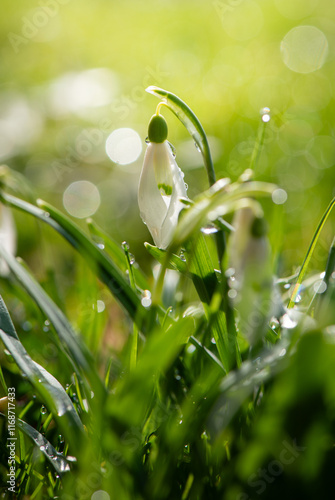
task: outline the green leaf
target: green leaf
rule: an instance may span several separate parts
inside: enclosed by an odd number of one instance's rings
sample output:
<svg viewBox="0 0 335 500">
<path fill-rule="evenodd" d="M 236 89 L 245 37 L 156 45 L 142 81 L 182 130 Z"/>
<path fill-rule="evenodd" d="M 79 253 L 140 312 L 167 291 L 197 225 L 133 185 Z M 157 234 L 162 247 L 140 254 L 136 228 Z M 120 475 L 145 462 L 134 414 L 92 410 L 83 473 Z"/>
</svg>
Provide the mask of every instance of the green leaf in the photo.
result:
<svg viewBox="0 0 335 500">
<path fill-rule="evenodd" d="M 294 307 L 295 303 L 295 298 L 299 292 L 299 288 L 302 282 L 308 267 L 311 258 L 319 237 L 322 229 L 326 222 L 331 212 L 335 205 L 335 197 L 328 206 L 320 221 L 314 234 L 300 270 L 297 281 L 288 304 L 288 308 Z"/>
<path fill-rule="evenodd" d="M 206 170 L 210 186 L 215 183 L 215 173 L 207 137 L 205 132 L 198 118 L 185 102 L 181 100 L 178 96 L 170 92 L 155 86 L 149 86 L 146 90 L 147 92 L 152 94 L 161 99 L 166 106 L 173 112 L 186 128 L 194 140 L 201 152 Z"/>
<path fill-rule="evenodd" d="M 221 292 L 221 285 L 218 281 L 207 245 L 204 236 L 201 234 L 196 240 L 193 239 L 188 242 L 185 254 L 193 282 L 204 307 L 208 322 L 208 328 L 210 335 L 214 337 L 219 356 L 225 371 L 228 372 L 231 367 L 235 365 L 235 358 L 237 345 L 235 328 L 231 328 L 228 334 L 226 315 L 221 309 L 223 302 L 223 295 Z"/>
<path fill-rule="evenodd" d="M 116 386 L 114 393 L 109 397 L 108 404 L 108 411 L 123 424 L 135 425 L 141 425 L 148 408 L 151 403 L 152 395 L 156 385 L 159 375 L 163 374 L 167 371 L 178 355 L 182 348 L 196 329 L 196 323 L 193 318 L 187 317 L 179 320 L 178 322 L 171 324 L 165 332 L 161 332 L 161 327 L 157 327 L 150 337 L 148 338 L 134 370 Z"/>
<path fill-rule="evenodd" d="M 208 219 L 212 221 L 232 211 L 236 208 L 236 203 L 245 198 L 248 199 L 248 204 L 253 202 L 248 198 L 266 196 L 270 196 L 277 187 L 273 184 L 261 182 L 253 182 L 229 184 L 229 180 L 225 179 L 219 179 L 211 188 L 200 195 L 195 202 L 187 209 L 183 211 L 173 237 L 172 248 L 178 247 L 192 235 L 197 233 L 206 223 Z"/>
<path fill-rule="evenodd" d="M 41 366 L 32 360 L 19 339 L 5 304 L 0 295 L 0 337 L 6 347 L 13 357 L 16 363 L 22 372 L 29 380 L 45 404 L 58 422 L 63 433 L 71 443 L 75 444 L 77 439 L 85 437 L 84 428 L 68 395 L 56 378 L 55 378 Z"/>
<path fill-rule="evenodd" d="M 31 439 L 52 465 L 55 470 L 58 474 L 63 474 L 70 470 L 69 462 L 64 456 L 64 455 L 57 451 L 47 439 L 39 432 L 34 428 L 21 419 L 17 418 L 16 423 L 17 428 L 19 429 Z M 4 414 L 0 413 L 0 415 L 6 417 Z"/>
<path fill-rule="evenodd" d="M 169 255 L 169 260 L 167 268 L 173 269 L 183 274 L 187 274 L 188 270 L 188 267 L 185 261 L 175 254 L 171 254 L 173 255 Z M 159 248 L 146 242 L 144 245 L 147 250 L 153 258 L 154 257 L 159 263 L 163 264 L 165 262 L 167 251 Z"/>
<path fill-rule="evenodd" d="M 0 245 L 0 255 L 4 258 L 13 274 L 47 317 L 54 327 L 62 346 L 66 350 L 69 360 L 78 374 L 82 374 L 83 370 L 87 374 L 89 379 L 93 379 L 96 384 L 103 385 L 96 375 L 93 359 L 87 348 L 73 329 L 71 325 L 64 314 L 52 300 L 39 284 L 22 264 L 10 254 Z"/>
<path fill-rule="evenodd" d="M 212 261 L 204 236 L 201 234 L 196 238 L 191 239 L 187 244 L 185 254 L 188 268 L 200 299 L 203 303 L 210 304 L 212 296 L 218 285 L 218 282 Z"/>
<path fill-rule="evenodd" d="M 69 218 L 62 214 L 56 209 L 40 200 L 38 201 L 39 207 L 33 205 L 1 191 L 0 192 L 0 200 L 9 205 L 17 208 L 36 217 L 51 226 L 60 234 L 80 253 L 100 279 L 110 290 L 116 299 L 124 308 L 141 329 L 146 315 L 145 309 L 141 304 L 140 298 L 131 288 L 125 277 L 121 273 L 107 254 L 97 247 L 83 231 L 74 223 Z"/>
</svg>

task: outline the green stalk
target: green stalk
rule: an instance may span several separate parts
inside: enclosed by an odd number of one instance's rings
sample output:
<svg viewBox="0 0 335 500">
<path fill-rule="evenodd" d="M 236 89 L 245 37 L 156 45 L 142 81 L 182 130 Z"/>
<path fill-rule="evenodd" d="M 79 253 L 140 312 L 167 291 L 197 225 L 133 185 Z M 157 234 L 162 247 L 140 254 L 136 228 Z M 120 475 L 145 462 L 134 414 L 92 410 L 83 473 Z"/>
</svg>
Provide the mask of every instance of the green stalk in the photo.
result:
<svg viewBox="0 0 335 500">
<path fill-rule="evenodd" d="M 320 234 L 322 229 L 328 218 L 335 204 L 335 197 L 333 199 L 327 208 L 320 221 L 315 232 L 307 252 L 302 265 L 295 285 L 290 299 L 288 305 L 289 309 L 294 307 L 295 303 L 295 299 L 298 293 L 301 284 L 305 275 L 309 263 L 318 240 Z"/>
<path fill-rule="evenodd" d="M 133 336 L 130 357 L 130 371 L 132 372 L 136 367 L 137 360 L 138 344 L 138 339 L 139 331 L 137 326 L 135 322 L 133 322 Z M 129 277 L 130 285 L 133 290 L 136 291 L 136 284 L 134 275 L 133 268 L 131 261 L 128 244 L 125 241 L 121 244 L 125 254 L 127 266 Z"/>
</svg>

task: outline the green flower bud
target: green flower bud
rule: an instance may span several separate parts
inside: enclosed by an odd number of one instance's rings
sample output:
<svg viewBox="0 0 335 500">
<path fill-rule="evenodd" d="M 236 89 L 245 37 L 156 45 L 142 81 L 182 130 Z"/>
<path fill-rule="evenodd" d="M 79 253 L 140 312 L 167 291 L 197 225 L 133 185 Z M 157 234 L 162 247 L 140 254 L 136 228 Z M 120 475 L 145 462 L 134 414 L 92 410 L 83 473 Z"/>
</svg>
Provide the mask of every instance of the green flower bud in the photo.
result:
<svg viewBox="0 0 335 500">
<path fill-rule="evenodd" d="M 163 116 L 155 114 L 152 117 L 149 123 L 148 129 L 148 133 L 149 141 L 153 143 L 163 143 L 167 139 L 168 133 L 168 129 L 166 121 Z"/>
</svg>

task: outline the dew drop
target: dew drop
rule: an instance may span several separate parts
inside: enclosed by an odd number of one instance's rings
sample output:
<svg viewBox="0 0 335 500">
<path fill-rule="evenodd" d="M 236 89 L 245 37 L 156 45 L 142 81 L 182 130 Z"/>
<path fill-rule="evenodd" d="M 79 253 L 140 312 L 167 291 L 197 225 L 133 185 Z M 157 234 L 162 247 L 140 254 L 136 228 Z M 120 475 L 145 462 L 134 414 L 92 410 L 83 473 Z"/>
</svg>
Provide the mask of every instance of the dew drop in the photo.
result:
<svg viewBox="0 0 335 500">
<path fill-rule="evenodd" d="M 292 329 L 296 327 L 298 323 L 298 321 L 295 321 L 290 318 L 289 314 L 285 314 L 282 318 L 281 321 L 282 327 L 289 329 Z"/>
<path fill-rule="evenodd" d="M 125 251 L 129 251 L 129 244 L 125 241 L 122 242 L 122 247 Z"/>
<path fill-rule="evenodd" d="M 134 255 L 130 253 L 129 256 L 129 261 L 130 265 L 136 264 L 135 263 L 135 259 Z"/>
<path fill-rule="evenodd" d="M 191 354 L 196 350 L 196 347 L 192 344 L 187 347 L 187 351 L 190 355 Z"/>
<path fill-rule="evenodd" d="M 150 144 L 150 141 L 148 135 L 145 139 L 145 142 L 146 144 Z"/>
<path fill-rule="evenodd" d="M 176 157 L 176 149 L 173 144 L 171 144 L 168 140 L 168 144 L 170 147 L 171 151 L 174 158 Z"/>
<path fill-rule="evenodd" d="M 269 107 L 265 107 L 260 110 L 261 118 L 264 123 L 268 123 L 270 121 L 271 117 L 270 113 L 270 109 Z"/>
<path fill-rule="evenodd" d="M 320 294 L 324 293 L 327 289 L 327 285 L 323 280 L 319 280 L 314 283 L 313 288 L 315 293 Z"/>
<path fill-rule="evenodd" d="M 227 278 L 231 278 L 233 277 L 235 273 L 235 269 L 231 267 L 229 268 L 225 271 L 225 275 Z"/>
<path fill-rule="evenodd" d="M 201 150 L 199 146 L 195 141 L 194 143 L 195 147 L 197 150 L 197 151 L 201 153 Z"/>
<path fill-rule="evenodd" d="M 218 232 L 218 230 L 214 225 L 210 224 L 206 226 L 202 228 L 201 227 L 201 232 L 204 234 L 208 235 L 213 234 Z"/>
<path fill-rule="evenodd" d="M 152 302 L 151 297 L 151 292 L 149 290 L 145 290 L 143 293 L 143 298 L 142 296 L 141 302 L 142 306 L 147 308 L 150 307 Z"/>
<path fill-rule="evenodd" d="M 279 327 L 280 325 L 280 324 L 277 318 L 273 318 L 270 323 L 270 327 L 273 329 L 275 329 Z"/>
<path fill-rule="evenodd" d="M 47 410 L 45 406 L 43 404 L 40 411 L 42 415 L 46 414 L 47 412 Z"/>
<path fill-rule="evenodd" d="M 102 250 L 106 249 L 105 248 L 105 244 L 101 242 L 99 243 L 97 243 L 97 247 Z"/>
<path fill-rule="evenodd" d="M 179 256 L 182 261 L 186 262 L 186 258 L 183 252 L 181 251 Z"/>
</svg>

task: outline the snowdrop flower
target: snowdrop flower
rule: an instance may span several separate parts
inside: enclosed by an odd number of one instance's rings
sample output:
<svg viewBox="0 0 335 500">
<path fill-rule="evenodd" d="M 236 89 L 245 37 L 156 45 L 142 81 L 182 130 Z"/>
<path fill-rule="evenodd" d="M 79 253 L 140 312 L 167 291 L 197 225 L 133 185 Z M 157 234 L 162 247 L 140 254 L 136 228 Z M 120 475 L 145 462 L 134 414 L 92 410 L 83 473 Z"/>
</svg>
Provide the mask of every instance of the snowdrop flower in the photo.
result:
<svg viewBox="0 0 335 500">
<path fill-rule="evenodd" d="M 10 254 L 14 255 L 16 250 L 16 230 L 14 220 L 11 211 L 5 206 L 0 204 L 0 245 Z M 0 257 L 0 276 L 6 276 L 10 273 L 7 265 L 5 261 Z"/>
<path fill-rule="evenodd" d="M 179 214 L 183 206 L 179 198 L 187 198 L 186 187 L 183 178 L 183 174 L 176 162 L 167 139 L 168 130 L 165 119 L 161 115 L 157 114 L 151 118 L 148 131 L 149 143 L 146 152 L 140 177 L 138 195 L 138 202 L 140 211 L 140 215 L 143 221 L 147 226 L 152 236 L 156 246 L 163 249 L 167 248 L 171 241 L 173 232 L 177 224 Z"/>
<path fill-rule="evenodd" d="M 237 210 L 233 220 L 235 231 L 231 236 L 229 244 L 229 264 L 232 277 L 230 284 L 231 288 L 229 295 L 233 300 L 234 305 L 239 312 L 240 320 L 240 329 L 251 345 L 255 344 L 264 333 L 271 315 L 276 307 L 277 300 L 274 294 L 271 261 L 271 252 L 267 234 L 267 227 L 264 219 L 255 216 L 254 210 L 250 207 L 245 207 Z"/>
</svg>

